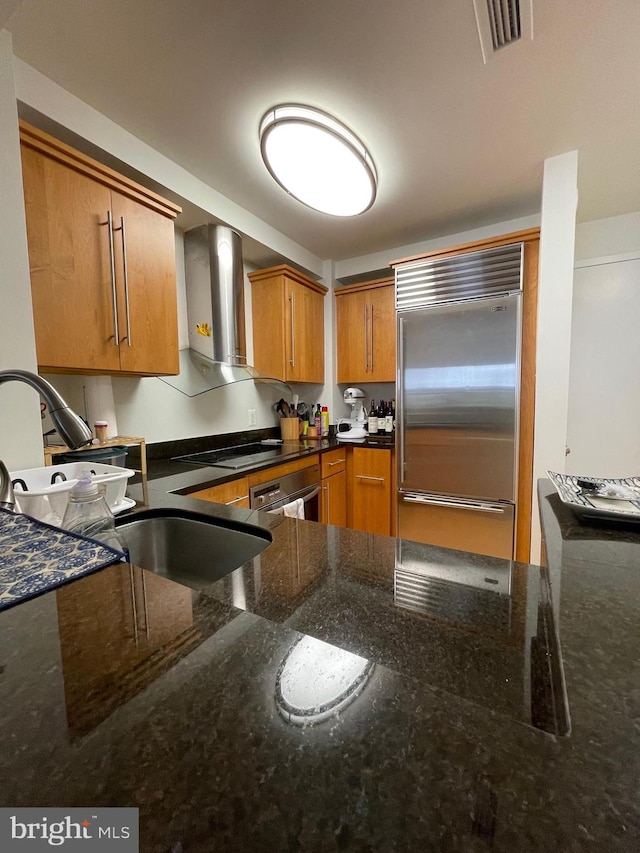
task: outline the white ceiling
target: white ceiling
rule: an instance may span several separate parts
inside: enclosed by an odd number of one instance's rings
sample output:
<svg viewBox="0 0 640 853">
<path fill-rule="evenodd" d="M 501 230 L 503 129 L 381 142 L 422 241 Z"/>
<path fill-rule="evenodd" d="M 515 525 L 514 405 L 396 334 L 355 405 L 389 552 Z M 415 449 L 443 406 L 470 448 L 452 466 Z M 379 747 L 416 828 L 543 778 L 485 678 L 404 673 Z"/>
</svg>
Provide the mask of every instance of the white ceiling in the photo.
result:
<svg viewBox="0 0 640 853">
<path fill-rule="evenodd" d="M 6 22 L 18 57 L 319 257 L 344 259 L 539 212 L 544 159 L 576 148 L 579 152 L 579 222 L 640 210 L 640 3 L 636 0 L 533 0 L 534 39 L 504 48 L 483 65 L 472 0 L 274 0 L 99 0 L 22 0 Z M 341 220 L 312 212 L 286 195 L 265 170 L 258 151 L 258 125 L 265 110 L 284 101 L 320 106 L 351 127 L 370 149 L 379 173 L 379 194 L 372 209 L 360 217 Z"/>
</svg>

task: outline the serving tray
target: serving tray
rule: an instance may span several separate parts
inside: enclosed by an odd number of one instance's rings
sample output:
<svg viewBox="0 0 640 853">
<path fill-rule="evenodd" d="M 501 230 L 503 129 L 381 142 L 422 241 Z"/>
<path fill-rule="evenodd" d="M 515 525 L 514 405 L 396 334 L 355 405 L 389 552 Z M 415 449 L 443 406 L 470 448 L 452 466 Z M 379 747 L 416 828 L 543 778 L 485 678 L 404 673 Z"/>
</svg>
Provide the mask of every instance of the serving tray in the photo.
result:
<svg viewBox="0 0 640 853">
<path fill-rule="evenodd" d="M 572 509 L 579 516 L 630 522 L 640 524 L 640 476 L 635 476 L 617 479 L 575 475 L 568 475 L 547 471 L 549 477 L 553 483 L 562 501 Z M 623 500 L 601 497 L 587 492 L 578 484 L 578 480 L 585 480 L 596 483 L 598 487 L 628 490 L 637 497 Z"/>
</svg>

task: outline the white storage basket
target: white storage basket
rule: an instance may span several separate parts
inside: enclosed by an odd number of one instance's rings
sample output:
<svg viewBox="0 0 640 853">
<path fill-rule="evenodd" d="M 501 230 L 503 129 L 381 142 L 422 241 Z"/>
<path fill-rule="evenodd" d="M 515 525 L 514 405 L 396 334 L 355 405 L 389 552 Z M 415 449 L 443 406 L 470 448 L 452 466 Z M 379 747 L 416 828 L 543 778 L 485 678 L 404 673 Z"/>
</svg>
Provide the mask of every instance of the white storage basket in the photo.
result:
<svg viewBox="0 0 640 853">
<path fill-rule="evenodd" d="M 55 525 L 60 525 L 68 503 L 69 492 L 84 471 L 89 471 L 94 474 L 94 479 L 104 491 L 105 498 L 112 511 L 117 512 L 124 502 L 128 479 L 134 475 L 134 470 L 85 460 L 76 462 L 10 472 L 17 508 L 20 512 L 42 521 Z"/>
</svg>

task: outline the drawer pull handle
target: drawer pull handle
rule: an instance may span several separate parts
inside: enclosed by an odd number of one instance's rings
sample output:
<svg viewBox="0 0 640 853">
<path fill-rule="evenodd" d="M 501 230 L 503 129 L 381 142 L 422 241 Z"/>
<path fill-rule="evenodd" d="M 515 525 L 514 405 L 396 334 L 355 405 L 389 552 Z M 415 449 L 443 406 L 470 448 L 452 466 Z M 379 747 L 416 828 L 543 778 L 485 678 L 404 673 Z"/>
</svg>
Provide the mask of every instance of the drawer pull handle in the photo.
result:
<svg viewBox="0 0 640 853">
<path fill-rule="evenodd" d="M 240 496 L 226 502 L 225 501 L 225 505 L 229 505 L 237 503 L 243 500 L 248 500 L 248 495 L 244 495 L 246 496 Z"/>
<path fill-rule="evenodd" d="M 382 482 L 382 483 L 386 482 L 384 477 L 379 477 L 364 475 L 356 475 L 356 478 L 365 480 Z"/>
<path fill-rule="evenodd" d="M 345 459 L 343 458 L 332 462 L 330 462 L 327 464 L 331 467 L 335 465 L 341 464 L 345 462 Z"/>
</svg>

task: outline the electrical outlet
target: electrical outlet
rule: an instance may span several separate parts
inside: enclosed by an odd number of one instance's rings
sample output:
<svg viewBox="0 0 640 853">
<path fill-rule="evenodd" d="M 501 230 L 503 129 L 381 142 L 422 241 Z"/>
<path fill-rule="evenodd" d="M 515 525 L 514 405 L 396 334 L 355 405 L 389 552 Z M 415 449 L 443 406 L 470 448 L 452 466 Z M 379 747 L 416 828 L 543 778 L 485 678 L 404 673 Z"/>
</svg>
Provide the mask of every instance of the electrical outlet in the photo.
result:
<svg viewBox="0 0 640 853">
<path fill-rule="evenodd" d="M 257 426 L 257 414 L 256 409 L 248 409 L 248 426 Z"/>
</svg>

